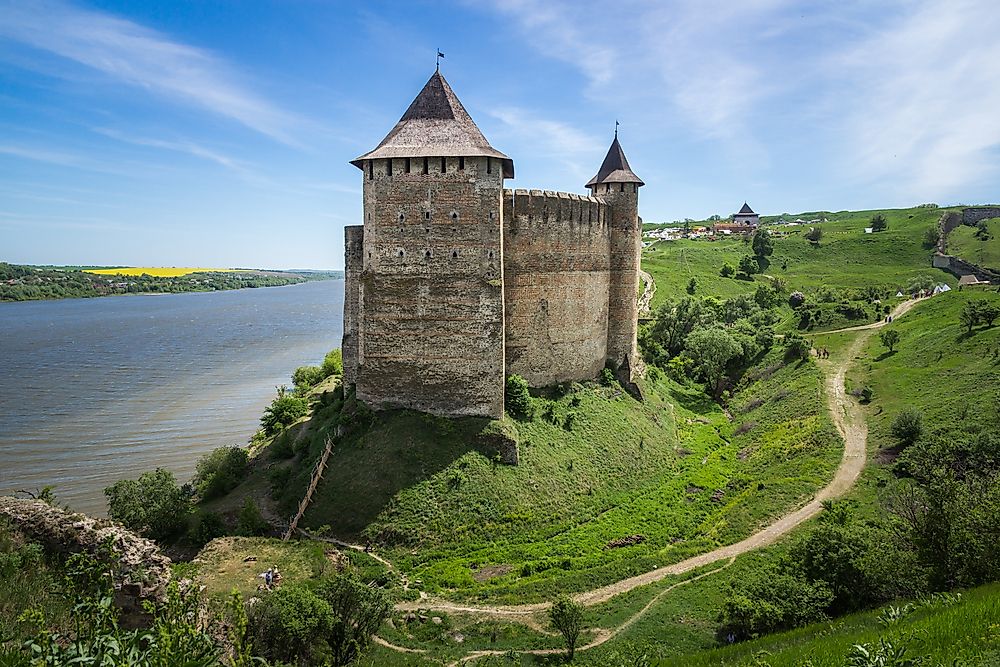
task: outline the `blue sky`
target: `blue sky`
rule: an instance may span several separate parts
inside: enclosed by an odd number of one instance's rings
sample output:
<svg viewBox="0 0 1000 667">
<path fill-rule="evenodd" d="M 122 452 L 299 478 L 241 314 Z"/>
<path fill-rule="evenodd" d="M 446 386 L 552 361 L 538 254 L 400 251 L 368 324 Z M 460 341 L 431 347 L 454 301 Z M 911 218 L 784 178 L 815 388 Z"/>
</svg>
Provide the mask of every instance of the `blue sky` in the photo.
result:
<svg viewBox="0 0 1000 667">
<path fill-rule="evenodd" d="M 732 213 L 746 200 L 761 213 L 1000 201 L 1000 11 L 995 0 L 909 0 L 817 2 L 703 0 L 594 2 L 578 0 L 448 0 L 396 2 L 247 1 L 87 2 L 0 0 L 0 261 L 41 263 L 342 268 L 343 226 L 361 221 L 360 173 L 347 161 L 377 145 L 433 71 L 435 48 L 445 52 L 442 70 L 491 143 L 514 159 L 518 177 L 509 186 L 582 192 L 604 156 L 617 118 L 631 167 L 645 180 L 639 211 L 647 222 Z"/>
</svg>

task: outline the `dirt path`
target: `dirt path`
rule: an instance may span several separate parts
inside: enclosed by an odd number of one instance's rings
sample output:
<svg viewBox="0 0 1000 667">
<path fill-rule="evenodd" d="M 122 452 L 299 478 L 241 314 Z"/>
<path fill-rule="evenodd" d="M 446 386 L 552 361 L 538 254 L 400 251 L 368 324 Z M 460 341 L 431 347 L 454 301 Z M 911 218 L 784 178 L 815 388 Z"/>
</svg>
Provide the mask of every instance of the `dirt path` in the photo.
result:
<svg viewBox="0 0 1000 667">
<path fill-rule="evenodd" d="M 724 560 L 730 561 L 720 567 L 667 587 L 623 623 L 613 628 L 595 628 L 595 635 L 588 644 L 577 649 L 583 651 L 600 645 L 627 629 L 644 615 L 664 596 L 676 588 L 725 569 L 741 554 L 772 544 L 821 511 L 823 501 L 842 495 L 853 486 L 863 469 L 867 458 L 867 427 L 861 407 L 847 395 L 845 385 L 846 372 L 871 335 L 887 323 L 882 321 L 839 331 L 859 331 L 853 342 L 834 360 L 815 360 L 825 372 L 825 388 L 831 417 L 844 441 L 843 456 L 832 480 L 806 504 L 743 540 L 661 568 L 575 595 L 574 599 L 585 606 L 593 606 L 607 601 L 617 595 Z M 466 605 L 426 599 L 396 604 L 398 611 L 424 610 L 481 616 L 498 619 L 515 620 L 537 628 L 541 621 L 538 617 L 549 608 L 549 603 L 514 605 Z M 481 657 L 502 654 L 498 651 L 476 651 L 466 655 L 454 665 Z M 892 312 L 893 319 L 909 311 L 920 300 L 910 300 L 899 305 Z M 539 655 L 561 653 L 558 649 L 538 649 L 518 652 Z M 404 652 L 423 652 L 419 650 L 395 646 L 383 640 L 378 640 L 383 646 Z"/>
<path fill-rule="evenodd" d="M 815 335 L 869 330 L 879 328 L 887 324 L 883 319 L 878 322 L 833 330 L 816 332 Z M 925 299 L 930 297 L 925 297 L 922 299 L 912 299 L 905 301 L 900 304 L 892 311 L 890 315 L 894 320 L 900 315 L 905 313 L 918 303 Z"/>
</svg>

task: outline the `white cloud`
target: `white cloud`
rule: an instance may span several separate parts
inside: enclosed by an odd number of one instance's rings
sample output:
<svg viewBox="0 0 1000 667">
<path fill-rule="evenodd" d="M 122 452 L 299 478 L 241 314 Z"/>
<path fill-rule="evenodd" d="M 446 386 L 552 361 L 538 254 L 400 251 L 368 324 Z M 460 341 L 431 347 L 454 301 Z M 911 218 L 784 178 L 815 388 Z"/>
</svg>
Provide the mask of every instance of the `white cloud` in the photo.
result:
<svg viewBox="0 0 1000 667">
<path fill-rule="evenodd" d="M 0 36 L 58 55 L 99 71 L 114 79 L 170 99 L 175 102 L 201 108 L 223 116 L 288 145 L 299 146 L 292 132 L 302 121 L 275 106 L 241 84 L 237 75 L 221 59 L 206 51 L 174 41 L 155 31 L 130 21 L 107 14 L 74 7 L 57 0 L 27 2 L 23 0 L 0 0 Z"/>
<path fill-rule="evenodd" d="M 251 175 L 249 165 L 219 152 L 190 141 L 169 141 L 165 140 L 132 136 L 110 128 L 94 128 L 94 131 L 119 141 L 139 146 L 143 146 L 184 153 L 218 164 L 243 176 Z"/>
<path fill-rule="evenodd" d="M 997 178 L 996 150 L 1000 145 L 1000 78 L 1000 16 L 994 0 L 927 0 L 901 5 L 905 11 L 898 21 L 889 21 L 860 43 L 829 60 L 830 69 L 846 78 L 842 100 L 846 113 L 842 129 L 850 144 L 849 155 L 861 178 L 891 181 L 901 194 L 917 200 L 962 196 L 964 187 Z"/>
</svg>

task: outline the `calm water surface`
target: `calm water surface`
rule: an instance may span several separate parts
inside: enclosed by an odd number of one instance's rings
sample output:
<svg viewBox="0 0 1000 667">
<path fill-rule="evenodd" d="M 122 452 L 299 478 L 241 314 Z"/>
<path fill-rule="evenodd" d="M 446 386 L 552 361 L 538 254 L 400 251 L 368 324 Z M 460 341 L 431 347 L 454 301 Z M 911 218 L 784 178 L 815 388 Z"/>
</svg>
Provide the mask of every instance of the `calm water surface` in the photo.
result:
<svg viewBox="0 0 1000 667">
<path fill-rule="evenodd" d="M 0 494 L 52 484 L 60 501 L 78 510 L 103 515 L 106 509 L 102 489 L 115 481 L 159 466 L 170 468 L 183 482 L 190 478 L 199 455 L 221 445 L 244 444 L 255 430 L 260 414 L 280 384 L 288 384 L 295 366 L 319 363 L 326 352 L 340 345 L 342 330 L 343 281 L 319 281 L 284 287 L 219 292 L 7 303 L 0 303 Z"/>
</svg>

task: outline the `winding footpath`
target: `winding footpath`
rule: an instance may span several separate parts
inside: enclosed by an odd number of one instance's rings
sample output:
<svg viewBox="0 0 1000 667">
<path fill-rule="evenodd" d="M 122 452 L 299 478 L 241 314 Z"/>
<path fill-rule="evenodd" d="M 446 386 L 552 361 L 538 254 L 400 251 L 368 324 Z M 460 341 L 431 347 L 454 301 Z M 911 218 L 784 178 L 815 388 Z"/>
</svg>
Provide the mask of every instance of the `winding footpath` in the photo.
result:
<svg viewBox="0 0 1000 667">
<path fill-rule="evenodd" d="M 880 322 L 822 333 L 858 332 L 857 336 L 838 356 L 837 360 L 816 360 L 825 373 L 825 391 L 831 416 L 844 441 L 844 453 L 832 480 L 806 504 L 739 542 L 721 547 L 691 558 L 575 595 L 574 600 L 585 606 L 593 606 L 608 601 L 614 596 L 722 561 L 729 561 L 719 567 L 668 587 L 656 595 L 642 608 L 615 628 L 595 628 L 592 640 L 576 650 L 581 651 L 596 647 L 611 639 L 637 621 L 663 597 L 675 588 L 725 569 L 740 555 L 772 544 L 821 511 L 823 502 L 844 494 L 855 484 L 866 463 L 867 427 L 862 409 L 845 391 L 845 376 L 851 363 L 874 332 L 885 325 L 885 320 Z M 551 604 L 546 602 L 520 605 L 466 605 L 430 599 L 396 604 L 397 611 L 442 612 L 498 618 L 515 619 L 537 629 L 543 624 L 535 617 L 546 611 Z M 910 300 L 900 304 L 892 312 L 893 320 L 905 313 L 921 300 Z M 468 654 L 455 664 L 481 657 L 504 653 L 500 651 L 476 651 Z M 377 637 L 378 644 L 403 652 L 423 653 L 423 649 L 412 649 L 393 645 Z M 562 649 L 538 649 L 518 652 L 539 655 L 561 653 Z"/>
</svg>

